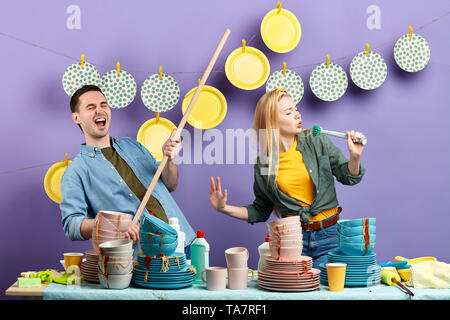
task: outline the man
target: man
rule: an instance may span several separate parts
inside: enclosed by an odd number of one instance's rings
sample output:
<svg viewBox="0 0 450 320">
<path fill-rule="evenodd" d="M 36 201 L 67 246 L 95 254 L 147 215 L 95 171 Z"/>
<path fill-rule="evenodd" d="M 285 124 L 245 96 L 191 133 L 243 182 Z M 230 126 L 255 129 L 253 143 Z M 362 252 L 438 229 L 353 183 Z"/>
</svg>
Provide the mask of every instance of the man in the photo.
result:
<svg viewBox="0 0 450 320">
<path fill-rule="evenodd" d="M 102 210 L 123 212 L 134 215 L 137 210 L 158 167 L 158 163 L 143 145 L 131 138 L 114 138 L 109 135 L 109 129 L 111 122 L 111 111 L 101 89 L 92 85 L 86 85 L 75 92 L 72 97 L 70 103 L 73 121 L 79 126 L 85 137 L 85 143 L 81 145 L 80 152 L 66 169 L 61 181 L 62 201 L 60 205 L 63 229 L 67 237 L 72 240 L 86 240 L 91 237 L 97 213 Z M 181 141 L 173 139 L 174 131 L 171 136 L 162 147 L 164 155 L 168 155 L 168 161 L 143 211 L 153 211 L 157 217 L 166 222 L 173 217 L 178 218 L 181 230 L 186 233 L 186 247 L 195 239 L 195 233 L 170 194 L 177 187 L 178 179 L 178 170 L 173 160 L 181 148 Z M 125 236 L 139 243 L 139 226 L 132 222 Z"/>
</svg>

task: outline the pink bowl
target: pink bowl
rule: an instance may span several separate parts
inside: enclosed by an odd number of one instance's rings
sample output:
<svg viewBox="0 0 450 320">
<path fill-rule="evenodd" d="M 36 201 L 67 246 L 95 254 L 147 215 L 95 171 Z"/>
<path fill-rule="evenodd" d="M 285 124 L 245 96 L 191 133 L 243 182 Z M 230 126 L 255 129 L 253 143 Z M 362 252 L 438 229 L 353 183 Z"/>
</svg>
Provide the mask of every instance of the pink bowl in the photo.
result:
<svg viewBox="0 0 450 320">
<path fill-rule="evenodd" d="M 297 247 L 282 247 L 278 250 L 277 246 L 272 246 L 274 247 L 270 247 L 271 257 L 274 259 L 279 259 L 283 261 L 297 261 L 301 256 L 303 246 Z"/>
<path fill-rule="evenodd" d="M 132 216 L 131 214 L 120 212 L 110 211 L 104 210 L 100 210 L 98 214 L 100 214 L 104 217 L 111 220 L 118 220 L 120 215 L 122 220 L 125 219 L 130 219 L 131 221 Z"/>
<path fill-rule="evenodd" d="M 99 227 L 99 237 L 111 237 L 111 238 L 123 235 L 126 231 L 123 231 L 117 232 L 118 231 L 112 232 L 108 230 L 100 229 Z"/>
<path fill-rule="evenodd" d="M 298 247 L 302 246 L 303 242 L 301 238 L 300 240 L 283 240 L 277 241 L 279 240 L 271 241 L 269 242 L 269 246 L 278 246 L 278 244 L 282 247 Z"/>
<path fill-rule="evenodd" d="M 119 222 L 119 220 L 110 220 L 104 217 L 102 217 L 98 222 L 98 226 L 93 227 L 96 228 L 98 227 L 100 233 L 100 230 L 110 232 L 115 232 L 119 231 L 124 232 L 128 230 L 129 225 L 131 221 L 125 220 L 123 220 Z"/>
<path fill-rule="evenodd" d="M 293 223 L 300 223 L 300 217 L 298 216 L 290 216 L 292 217 L 287 217 L 275 220 L 272 221 L 267 223 L 268 226 L 271 227 L 275 225 L 279 225 Z"/>
<path fill-rule="evenodd" d="M 278 228 L 280 232 L 284 230 L 296 229 L 301 228 L 301 226 L 300 222 L 296 223 L 290 223 L 278 225 L 268 226 L 268 231 L 271 232 L 276 233 Z"/>
<path fill-rule="evenodd" d="M 277 241 L 278 239 L 283 240 L 301 240 L 303 239 L 303 235 L 301 234 L 297 235 L 296 234 L 292 235 L 280 235 L 280 237 L 276 236 L 269 236 L 269 241 Z"/>
<path fill-rule="evenodd" d="M 269 235 L 272 239 L 273 238 L 280 236 L 284 236 L 291 235 L 298 236 L 302 235 L 302 228 L 294 228 L 290 229 L 280 229 L 279 232 L 270 232 L 269 230 Z"/>
</svg>

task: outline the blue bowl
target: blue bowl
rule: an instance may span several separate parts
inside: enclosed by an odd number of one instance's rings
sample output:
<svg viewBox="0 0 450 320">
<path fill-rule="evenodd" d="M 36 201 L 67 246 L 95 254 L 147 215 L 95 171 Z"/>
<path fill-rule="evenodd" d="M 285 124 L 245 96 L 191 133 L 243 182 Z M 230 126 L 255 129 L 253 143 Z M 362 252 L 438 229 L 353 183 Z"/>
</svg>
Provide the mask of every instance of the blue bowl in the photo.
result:
<svg viewBox="0 0 450 320">
<path fill-rule="evenodd" d="M 141 240 L 141 242 L 158 244 L 161 243 L 168 243 L 177 242 L 178 240 L 178 235 L 160 235 L 149 232 L 146 232 L 142 230 L 141 229 L 139 235 Z"/>
<path fill-rule="evenodd" d="M 351 227 L 363 226 L 364 217 L 359 219 L 346 219 L 338 220 L 337 222 L 338 226 Z M 374 226 L 376 222 L 376 218 L 369 218 L 369 229 L 372 225 Z"/>
<path fill-rule="evenodd" d="M 162 253 L 166 256 L 172 256 L 175 251 L 178 244 L 177 242 L 169 243 L 164 245 L 147 243 L 141 241 L 141 248 L 143 252 L 144 255 L 154 257 L 152 256 L 157 256 L 161 253 Z"/>
<path fill-rule="evenodd" d="M 360 256 L 364 255 L 371 254 L 375 245 L 375 242 L 371 242 L 368 248 L 368 252 L 365 252 L 365 246 L 361 244 L 350 243 L 339 241 L 339 247 L 342 252 L 346 255 L 355 256 Z"/>
<path fill-rule="evenodd" d="M 338 233 L 338 240 L 341 242 L 359 244 L 364 243 L 364 239 L 363 235 L 358 235 L 350 237 L 346 236 L 344 236 Z M 370 234 L 369 232 L 369 242 L 375 242 L 376 238 L 376 235 L 374 234 Z"/>
<path fill-rule="evenodd" d="M 345 236 L 349 236 L 362 235 L 363 233 L 363 226 L 360 226 L 348 227 L 338 224 L 337 227 L 338 233 Z M 376 226 L 374 225 L 370 225 L 370 222 L 369 224 L 369 233 L 375 233 L 376 231 Z"/>
<path fill-rule="evenodd" d="M 150 232 L 155 234 L 160 233 L 164 235 L 173 235 L 173 236 L 177 235 L 177 231 L 172 227 L 171 226 L 155 216 L 151 215 L 147 212 L 143 212 L 145 213 L 142 216 L 142 223 L 140 229 L 144 231 L 145 232 Z"/>
</svg>

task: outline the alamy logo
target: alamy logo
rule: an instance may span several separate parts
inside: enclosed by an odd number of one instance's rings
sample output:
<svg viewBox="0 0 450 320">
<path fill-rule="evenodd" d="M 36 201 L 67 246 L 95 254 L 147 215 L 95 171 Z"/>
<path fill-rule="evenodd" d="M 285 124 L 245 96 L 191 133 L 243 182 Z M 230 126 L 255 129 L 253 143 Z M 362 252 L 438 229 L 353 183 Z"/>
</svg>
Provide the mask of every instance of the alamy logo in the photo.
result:
<svg viewBox="0 0 450 320">
<path fill-rule="evenodd" d="M 366 13 L 370 15 L 367 19 L 366 24 L 368 29 L 371 30 L 377 29 L 381 29 L 381 10 L 379 6 L 377 5 L 370 5 L 368 8 L 367 6 Z"/>
<path fill-rule="evenodd" d="M 81 10 L 79 6 L 75 5 L 71 5 L 66 9 L 66 13 L 70 15 L 67 19 L 66 22 L 66 27 L 70 30 L 81 29 Z"/>
</svg>

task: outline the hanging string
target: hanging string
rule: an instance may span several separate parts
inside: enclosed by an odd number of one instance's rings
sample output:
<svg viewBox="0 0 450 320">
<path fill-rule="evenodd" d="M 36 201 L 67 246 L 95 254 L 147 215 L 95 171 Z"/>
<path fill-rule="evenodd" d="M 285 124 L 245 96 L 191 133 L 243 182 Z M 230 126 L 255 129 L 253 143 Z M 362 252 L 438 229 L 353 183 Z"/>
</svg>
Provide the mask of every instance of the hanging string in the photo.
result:
<svg viewBox="0 0 450 320">
<path fill-rule="evenodd" d="M 79 63 L 79 57 L 73 57 L 57 51 L 29 41 L 18 38 L 12 35 L 0 32 L 0 35 L 33 47 L 38 48 L 51 53 L 68 59 Z M 54 164 L 55 162 L 40 164 L 22 168 L 3 171 L 0 171 L 0 175 L 13 173 L 30 169 L 49 166 Z M 439 17 L 435 18 L 421 26 L 414 28 L 415 33 L 437 22 L 450 15 L 450 10 Z M 388 45 L 392 45 L 393 42 L 397 40 L 397 37 L 372 47 L 374 49 L 379 49 Z M 168 72 L 166 71 L 167 74 L 200 74 L 204 71 L 180 71 Z M 324 62 L 319 62 L 290 67 L 290 69 L 297 69 L 315 66 L 322 64 Z M 92 65 L 109 70 L 117 67 L 113 67 L 90 62 Z M 353 57 L 354 53 L 343 57 L 333 58 L 333 61 L 345 60 Z M 152 73 L 149 70 L 127 70 L 130 72 Z M 259 33 L 253 34 L 247 42 L 247 45 L 251 43 Z M 224 69 L 211 70 L 212 73 L 220 73 L 224 72 Z"/>
</svg>

